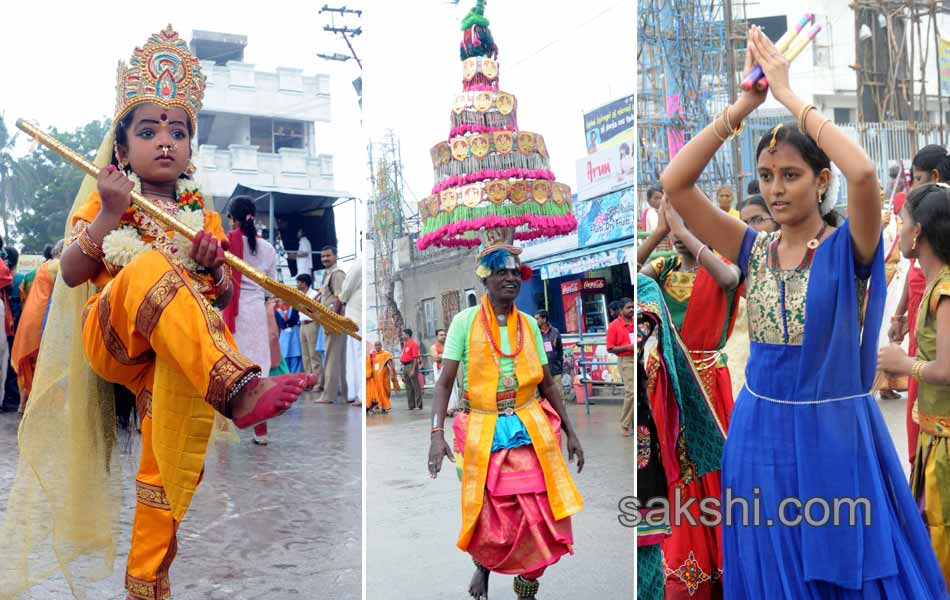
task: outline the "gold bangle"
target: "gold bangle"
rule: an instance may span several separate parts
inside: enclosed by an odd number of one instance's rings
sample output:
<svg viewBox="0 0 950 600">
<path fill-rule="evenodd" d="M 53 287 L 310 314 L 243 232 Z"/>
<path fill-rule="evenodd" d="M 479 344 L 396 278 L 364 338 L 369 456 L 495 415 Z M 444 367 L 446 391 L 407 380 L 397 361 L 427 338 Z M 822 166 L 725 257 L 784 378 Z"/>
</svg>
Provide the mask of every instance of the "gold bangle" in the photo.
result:
<svg viewBox="0 0 950 600">
<path fill-rule="evenodd" d="M 920 383 L 922 380 L 922 376 L 924 367 L 928 364 L 927 362 L 922 360 L 917 360 L 914 364 L 911 370 L 911 377 Z"/>
<path fill-rule="evenodd" d="M 800 128 L 803 133 L 807 133 L 806 130 L 806 121 L 808 113 L 812 110 L 817 110 L 816 106 L 812 104 L 807 104 L 809 105 L 804 106 L 799 116 L 799 122 Z"/>
<path fill-rule="evenodd" d="M 724 120 L 730 132 L 729 138 L 731 139 L 739 135 L 744 129 L 744 121 L 741 122 L 738 128 L 733 127 L 730 120 L 728 115 L 728 111 L 731 106 L 728 106 L 723 110 Z"/>
<path fill-rule="evenodd" d="M 715 116 L 713 121 L 712 126 L 714 133 L 719 140 L 724 144 L 728 139 L 728 137 L 723 137 L 719 132 L 717 126 L 721 116 L 723 115 L 720 113 Z"/>
<path fill-rule="evenodd" d="M 77 240 L 81 252 L 88 257 L 98 262 L 102 262 L 104 259 L 104 251 L 101 245 L 98 244 L 93 240 L 88 232 L 88 226 L 83 228 Z"/>
<path fill-rule="evenodd" d="M 820 145 L 820 137 L 824 126 L 831 122 L 831 119 L 826 118 L 819 127 L 816 137 L 816 145 Z"/>
</svg>

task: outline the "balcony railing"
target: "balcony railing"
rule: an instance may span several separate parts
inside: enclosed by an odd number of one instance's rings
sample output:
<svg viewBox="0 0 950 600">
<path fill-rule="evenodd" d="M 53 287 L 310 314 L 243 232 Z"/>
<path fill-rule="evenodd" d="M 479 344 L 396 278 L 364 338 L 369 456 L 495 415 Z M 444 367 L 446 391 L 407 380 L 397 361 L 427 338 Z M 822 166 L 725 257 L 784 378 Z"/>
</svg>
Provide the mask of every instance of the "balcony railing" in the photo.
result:
<svg viewBox="0 0 950 600">
<path fill-rule="evenodd" d="M 276 153 L 260 153 L 257 146 L 232 144 L 225 149 L 212 145 L 199 146 L 196 162 L 203 185 L 209 186 L 214 196 L 229 196 L 238 182 L 251 186 L 257 185 L 306 190 L 333 191 L 333 156 L 325 154 L 313 156 L 303 149 L 282 148 Z"/>
</svg>

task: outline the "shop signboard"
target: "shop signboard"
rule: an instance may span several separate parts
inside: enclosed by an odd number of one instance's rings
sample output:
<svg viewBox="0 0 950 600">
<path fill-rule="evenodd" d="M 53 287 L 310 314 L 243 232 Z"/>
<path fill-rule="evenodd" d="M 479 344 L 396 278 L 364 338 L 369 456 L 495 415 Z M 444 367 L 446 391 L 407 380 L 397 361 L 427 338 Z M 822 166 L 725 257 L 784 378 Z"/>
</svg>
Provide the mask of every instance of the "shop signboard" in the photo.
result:
<svg viewBox="0 0 950 600">
<path fill-rule="evenodd" d="M 605 149 L 618 146 L 625 141 L 631 146 L 635 131 L 634 124 L 635 115 L 634 106 L 634 95 L 628 95 L 584 114 L 584 125 L 585 137 L 589 154 L 593 154 Z"/>
<path fill-rule="evenodd" d="M 615 248 L 608 250 L 600 251 L 558 262 L 544 265 L 540 267 L 542 279 L 548 280 L 610 267 L 626 262 L 625 248 Z"/>
<path fill-rule="evenodd" d="M 634 185 L 635 162 L 632 152 L 633 143 L 624 142 L 617 146 L 603 150 L 576 161 L 576 173 L 577 201 L 583 201 Z"/>
<path fill-rule="evenodd" d="M 585 248 L 634 236 L 636 226 L 634 186 L 588 200 L 578 200 L 575 206 L 575 213 L 578 223 L 578 248 Z"/>
</svg>

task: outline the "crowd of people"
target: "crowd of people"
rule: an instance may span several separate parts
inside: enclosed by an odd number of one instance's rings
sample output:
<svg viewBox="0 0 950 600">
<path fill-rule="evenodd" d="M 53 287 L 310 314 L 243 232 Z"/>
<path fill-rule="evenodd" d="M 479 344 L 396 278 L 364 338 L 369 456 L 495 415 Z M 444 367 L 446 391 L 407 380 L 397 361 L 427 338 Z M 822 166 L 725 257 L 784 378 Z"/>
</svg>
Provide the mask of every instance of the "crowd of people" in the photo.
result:
<svg viewBox="0 0 950 600">
<path fill-rule="evenodd" d="M 950 428 L 950 316 L 950 216 L 950 150 L 928 145 L 915 155 L 908 182 L 898 166 L 885 192 L 867 153 L 815 107 L 801 100 L 789 85 L 788 62 L 755 25 L 749 31 L 746 71 L 759 64 L 770 85 L 744 92 L 673 158 L 656 186 L 646 193 L 647 207 L 640 216 L 636 318 L 638 500 L 643 519 L 638 529 L 638 598 L 947 598 L 950 575 L 950 481 L 947 460 Z M 757 181 L 743 204 L 736 208 L 730 188 L 718 189 L 714 201 L 696 185 L 717 151 L 769 94 L 798 119 L 775 127 L 760 139 L 755 152 Z M 877 403 L 898 400 L 907 389 L 907 441 L 911 463 L 910 482 Z M 847 188 L 847 218 L 835 210 L 837 169 Z M 841 499 L 859 504 L 850 517 L 839 513 Z"/>
</svg>

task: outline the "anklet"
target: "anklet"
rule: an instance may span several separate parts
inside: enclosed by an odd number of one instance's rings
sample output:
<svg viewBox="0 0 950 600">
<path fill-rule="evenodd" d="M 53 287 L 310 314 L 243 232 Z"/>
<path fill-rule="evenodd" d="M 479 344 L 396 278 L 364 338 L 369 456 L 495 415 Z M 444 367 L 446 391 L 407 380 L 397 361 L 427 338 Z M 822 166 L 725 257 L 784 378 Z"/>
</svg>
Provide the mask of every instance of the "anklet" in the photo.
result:
<svg viewBox="0 0 950 600">
<path fill-rule="evenodd" d="M 252 371 L 242 377 L 229 392 L 226 401 L 229 414 L 231 409 L 231 403 L 252 380 L 261 378 L 261 374 L 256 371 Z M 227 415 L 230 419 L 230 414 Z"/>
<path fill-rule="evenodd" d="M 535 597 L 539 589 L 540 585 L 538 580 L 530 580 L 526 579 L 520 575 L 515 577 L 513 584 L 513 589 L 517 596 L 523 598 Z"/>
</svg>

